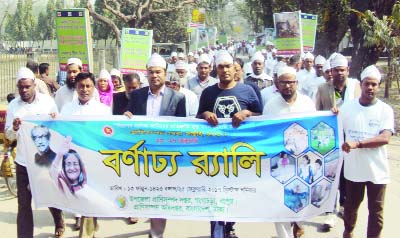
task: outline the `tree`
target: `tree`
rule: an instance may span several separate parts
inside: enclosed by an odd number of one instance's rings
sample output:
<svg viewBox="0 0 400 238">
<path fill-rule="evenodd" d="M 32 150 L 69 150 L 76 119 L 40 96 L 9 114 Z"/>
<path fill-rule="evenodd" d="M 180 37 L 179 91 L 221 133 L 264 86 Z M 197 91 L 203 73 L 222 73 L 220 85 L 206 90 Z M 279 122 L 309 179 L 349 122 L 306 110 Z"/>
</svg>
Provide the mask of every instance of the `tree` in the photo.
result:
<svg viewBox="0 0 400 238">
<path fill-rule="evenodd" d="M 151 17 L 161 13 L 172 12 L 181 9 L 186 5 L 195 3 L 195 0 L 186 0 L 182 1 L 174 0 L 102 0 L 104 6 L 105 12 L 109 12 L 116 17 L 117 21 L 122 22 L 124 26 L 135 28 L 140 28 L 144 26 L 151 21 Z M 87 1 L 86 7 L 89 11 L 90 15 L 96 20 L 102 22 L 106 25 L 110 27 L 114 33 L 117 41 L 119 47 L 121 43 L 120 30 L 116 22 L 108 17 L 97 12 L 92 6 L 91 1 Z"/>
<path fill-rule="evenodd" d="M 374 47 L 382 49 L 385 48 L 388 55 L 388 72 L 385 81 L 385 90 L 384 97 L 389 98 L 389 90 L 392 81 L 396 80 L 400 91 L 399 82 L 399 65 L 397 58 L 400 52 L 400 2 L 397 2 L 393 7 L 391 15 L 385 15 L 378 17 L 375 12 L 368 10 L 363 13 L 355 10 L 353 11 L 358 17 L 360 21 L 360 25 L 361 29 L 365 35 L 363 43 L 368 47 Z"/>
<path fill-rule="evenodd" d="M 23 11 L 25 9 L 23 0 L 18 0 L 17 5 L 17 9 L 21 9 L 21 11 L 16 11 L 14 15 L 8 15 L 7 20 L 6 26 L 5 27 L 5 31 L 9 39 L 10 39 L 14 41 L 23 41 L 27 40 L 28 34 L 27 24 L 25 22 Z"/>
<path fill-rule="evenodd" d="M 36 31 L 37 29 L 37 20 L 33 15 L 33 4 L 32 0 L 25 0 L 25 4 L 23 10 L 23 16 L 22 14 L 24 21 L 23 19 L 24 24 L 26 24 L 27 37 L 26 39 L 31 41 L 33 45 L 33 43 L 38 37 L 38 35 Z"/>
</svg>

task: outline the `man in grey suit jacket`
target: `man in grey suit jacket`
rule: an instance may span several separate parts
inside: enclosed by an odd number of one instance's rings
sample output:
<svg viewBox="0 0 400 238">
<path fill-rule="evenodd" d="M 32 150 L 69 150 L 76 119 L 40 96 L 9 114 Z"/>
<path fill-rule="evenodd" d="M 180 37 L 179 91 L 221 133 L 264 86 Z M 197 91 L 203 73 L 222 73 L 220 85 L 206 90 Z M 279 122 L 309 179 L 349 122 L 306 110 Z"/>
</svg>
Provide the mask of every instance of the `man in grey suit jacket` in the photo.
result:
<svg viewBox="0 0 400 238">
<path fill-rule="evenodd" d="M 144 115 L 153 117 L 162 116 L 171 116 L 184 117 L 186 116 L 185 101 L 185 96 L 182 94 L 165 86 L 166 74 L 166 62 L 159 54 L 153 54 L 150 58 L 147 64 L 147 69 L 149 86 L 132 91 L 125 115 L 131 118 L 135 115 Z M 166 225 L 166 219 L 158 218 L 151 218 L 150 221 L 151 227 L 149 236 L 152 238 L 162 238 Z"/>
</svg>

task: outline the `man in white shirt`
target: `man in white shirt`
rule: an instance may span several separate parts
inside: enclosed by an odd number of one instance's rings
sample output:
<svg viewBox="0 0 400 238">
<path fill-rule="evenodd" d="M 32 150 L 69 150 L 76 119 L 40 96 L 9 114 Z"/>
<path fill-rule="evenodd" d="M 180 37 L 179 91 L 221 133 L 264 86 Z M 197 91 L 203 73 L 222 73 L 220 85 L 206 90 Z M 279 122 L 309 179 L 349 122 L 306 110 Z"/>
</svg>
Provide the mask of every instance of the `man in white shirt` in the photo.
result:
<svg viewBox="0 0 400 238">
<path fill-rule="evenodd" d="M 252 58 L 251 63 L 252 68 L 252 72 L 249 76 L 244 79 L 244 82 L 250 82 L 256 84 L 259 88 L 260 90 L 268 86 L 272 85 L 273 78 L 265 73 L 264 70 L 264 63 L 265 59 L 261 52 L 256 52 Z"/>
<path fill-rule="evenodd" d="M 298 90 L 304 94 L 306 93 L 305 91 L 306 81 L 311 80 L 313 80 L 316 76 L 316 72 L 313 66 L 314 66 L 314 55 L 309 52 L 305 54 L 303 58 L 303 63 L 304 69 L 303 69 L 298 72 L 296 77 L 298 81 Z"/>
<path fill-rule="evenodd" d="M 111 109 L 104 104 L 94 99 L 95 85 L 95 76 L 91 73 L 79 73 L 75 78 L 75 89 L 78 95 L 78 97 L 65 105 L 61 111 L 61 115 L 100 115 L 98 116 L 107 115 L 111 115 Z M 83 217 L 80 221 L 80 230 L 79 237 L 94 237 L 94 232 L 98 229 L 97 218 L 87 217 Z M 77 217 L 76 219 L 77 223 L 79 220 Z"/>
<path fill-rule="evenodd" d="M 377 98 L 381 76 L 376 66 L 372 65 L 364 69 L 361 75 L 361 97 L 345 103 L 340 110 L 339 117 L 343 124 L 343 128 L 345 135 L 345 141 L 341 147 L 344 152 L 344 175 L 346 179 L 346 190 L 347 194 L 345 202 L 344 217 L 343 216 L 345 229 L 343 234 L 343 238 L 350 238 L 354 237 L 353 232 L 356 222 L 358 209 L 364 197 L 365 189 L 367 191 L 369 216 L 368 214 L 367 238 L 380 238 L 383 225 L 383 215 L 386 186 L 390 181 L 388 159 L 386 146 L 394 132 L 394 116 L 393 109 L 388 105 Z"/>
<path fill-rule="evenodd" d="M 309 78 L 304 82 L 303 89 L 304 93 L 308 96 L 315 102 L 316 100 L 316 96 L 318 89 L 318 87 L 322 84 L 326 82 L 326 81 L 323 74 L 323 67 L 326 61 L 326 60 L 323 56 L 319 55 L 315 58 L 315 62 L 314 66 L 316 74 L 313 78 Z"/>
<path fill-rule="evenodd" d="M 21 118 L 25 116 L 44 114 L 50 114 L 53 116 L 58 112 L 56 104 L 51 96 L 44 94 L 38 93 L 35 88 L 36 86 L 34 74 L 30 69 L 24 67 L 19 70 L 16 77 L 18 91 L 20 96 L 11 101 L 8 107 L 5 128 L 6 138 L 11 141 L 17 140 L 18 145 L 20 139 L 19 130 L 21 123 Z M 17 151 L 15 161 L 16 167 L 18 198 L 17 231 L 18 237 L 33 237 L 34 226 L 33 221 L 33 216 L 31 204 L 32 196 L 29 187 L 29 180 L 26 165 L 26 158 L 21 157 L 21 147 L 17 146 Z M 62 237 L 65 227 L 62 212 L 61 210 L 54 208 L 49 208 L 53 216 L 55 224 L 55 237 Z"/>
<path fill-rule="evenodd" d="M 311 99 L 307 96 L 301 94 L 297 90 L 296 70 L 292 67 L 284 66 L 278 69 L 277 77 L 278 77 L 277 83 L 277 87 L 280 94 L 276 96 L 272 99 L 264 106 L 263 115 L 279 115 L 291 113 L 308 112 L 312 112 L 316 111 L 315 105 Z M 275 227 L 279 238 L 292 238 L 292 233 L 291 226 L 290 222 L 275 222 Z M 304 233 L 301 222 L 295 222 L 293 230 L 293 234 L 296 237 L 301 237 Z"/>
<path fill-rule="evenodd" d="M 188 80 L 194 77 L 195 76 L 190 73 L 189 68 L 187 63 L 181 60 L 180 60 L 176 62 L 175 66 L 175 70 L 178 75 L 179 75 L 180 79 L 180 83 L 183 88 L 185 84 L 186 85 Z M 174 73 L 170 74 L 171 75 Z"/>
<path fill-rule="evenodd" d="M 172 74 L 170 74 L 169 81 L 166 81 L 165 84 L 166 86 L 171 88 L 185 95 L 186 116 L 189 117 L 195 117 L 197 113 L 199 104 L 199 100 L 196 94 L 193 92 L 187 89 L 182 87 L 182 78 L 176 73 Z"/>
<path fill-rule="evenodd" d="M 67 75 L 66 84 L 61 87 L 56 91 L 55 100 L 57 106 L 59 111 L 61 111 L 63 107 L 66 103 L 71 102 L 72 100 L 77 98 L 78 96 L 75 90 L 75 79 L 78 74 L 82 72 L 82 62 L 80 59 L 76 58 L 69 58 L 67 62 Z M 100 101 L 99 95 L 97 89 L 95 89 L 94 96 L 96 100 Z"/>
</svg>

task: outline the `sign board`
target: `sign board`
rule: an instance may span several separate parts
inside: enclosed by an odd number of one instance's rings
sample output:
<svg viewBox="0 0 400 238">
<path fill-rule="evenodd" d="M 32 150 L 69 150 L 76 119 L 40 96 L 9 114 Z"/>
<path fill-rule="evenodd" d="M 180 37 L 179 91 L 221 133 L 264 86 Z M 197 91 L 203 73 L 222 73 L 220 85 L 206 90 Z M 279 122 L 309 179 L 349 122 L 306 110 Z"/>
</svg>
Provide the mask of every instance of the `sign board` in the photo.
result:
<svg viewBox="0 0 400 238">
<path fill-rule="evenodd" d="M 63 10 L 56 10 L 56 18 L 55 16 L 58 50 L 58 57 L 61 71 L 66 71 L 67 61 L 70 58 L 78 58 L 82 61 L 83 67 L 83 71 L 87 72 L 93 70 L 93 65 L 92 58 L 93 60 L 91 32 L 89 14 L 88 9 L 67 9 Z"/>
<path fill-rule="evenodd" d="M 301 13 L 301 22 L 302 34 L 303 48 L 303 52 L 312 52 L 314 51 L 316 35 L 318 16 L 318 15 L 307 14 L 305 13 Z"/>
<path fill-rule="evenodd" d="M 274 16 L 274 24 L 276 32 L 275 46 L 278 50 L 278 55 L 284 55 L 289 56 L 301 53 L 302 49 L 302 33 L 301 24 L 300 11 L 295 11 L 297 12 L 292 12 L 274 13 L 273 18 Z"/>
<path fill-rule="evenodd" d="M 146 66 L 147 62 L 151 55 L 153 30 L 148 30 L 129 28 L 122 28 L 122 42 L 120 54 L 120 70 L 122 74 L 126 74 L 139 71 L 145 73 L 146 71 Z"/>
</svg>

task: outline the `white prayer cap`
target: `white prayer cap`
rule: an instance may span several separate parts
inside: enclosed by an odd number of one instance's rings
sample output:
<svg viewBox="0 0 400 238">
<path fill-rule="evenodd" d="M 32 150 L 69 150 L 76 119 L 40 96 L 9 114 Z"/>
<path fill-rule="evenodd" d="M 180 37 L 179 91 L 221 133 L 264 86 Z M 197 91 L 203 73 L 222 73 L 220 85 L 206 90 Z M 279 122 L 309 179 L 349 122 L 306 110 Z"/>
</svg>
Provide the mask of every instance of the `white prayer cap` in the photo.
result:
<svg viewBox="0 0 400 238">
<path fill-rule="evenodd" d="M 111 75 L 110 74 L 106 69 L 102 69 L 100 72 L 98 79 L 105 79 L 109 80 L 111 79 Z"/>
<path fill-rule="evenodd" d="M 202 63 L 204 62 L 210 64 L 211 62 L 211 61 L 207 54 L 204 54 L 200 55 L 198 62 L 198 63 Z"/>
<path fill-rule="evenodd" d="M 184 58 L 186 56 L 181 52 L 179 53 L 178 53 L 177 57 L 180 58 Z"/>
<path fill-rule="evenodd" d="M 332 61 L 331 60 L 339 53 L 335 52 L 331 54 L 328 58 L 328 60 Z"/>
<path fill-rule="evenodd" d="M 233 59 L 231 55 L 226 51 L 221 51 L 217 54 L 216 59 L 216 66 L 217 66 L 222 63 L 226 63 L 233 64 Z"/>
<path fill-rule="evenodd" d="M 314 60 L 314 55 L 312 53 L 308 52 L 304 55 L 303 60 L 309 59 Z"/>
<path fill-rule="evenodd" d="M 382 77 L 381 74 L 378 69 L 375 65 L 370 65 L 363 70 L 361 74 L 361 81 L 363 80 L 367 77 L 376 79 L 380 82 Z"/>
<path fill-rule="evenodd" d="M 196 52 L 196 55 L 195 53 L 193 57 L 196 59 L 200 58 L 199 57 L 199 56 Z"/>
<path fill-rule="evenodd" d="M 296 72 L 297 73 L 295 68 L 287 66 L 282 66 L 284 67 L 280 67 L 278 70 L 277 74 L 278 78 L 282 75 L 286 74 L 290 74 L 296 76 Z"/>
<path fill-rule="evenodd" d="M 263 62 L 265 61 L 265 57 L 263 55 L 260 51 L 257 51 L 253 56 L 251 60 L 253 64 L 254 61 L 259 61 Z"/>
<path fill-rule="evenodd" d="M 74 64 L 78 65 L 78 66 L 82 67 L 82 61 L 78 58 L 69 58 L 67 61 L 67 65 Z"/>
<path fill-rule="evenodd" d="M 275 48 L 271 50 L 271 52 L 276 54 L 278 52 L 276 48 Z"/>
<path fill-rule="evenodd" d="M 164 58 L 158 54 L 157 53 L 153 53 L 155 54 L 152 54 L 147 64 L 147 68 L 154 67 L 160 67 L 166 69 L 166 62 Z"/>
<path fill-rule="evenodd" d="M 177 57 L 178 56 L 177 51 L 176 53 L 175 51 L 171 53 L 171 57 Z"/>
<path fill-rule="evenodd" d="M 188 55 L 189 56 L 194 56 L 193 52 L 189 52 Z"/>
<path fill-rule="evenodd" d="M 339 53 L 337 53 L 333 59 L 331 61 L 331 66 L 332 68 L 339 67 L 348 67 L 348 61 L 346 57 Z"/>
<path fill-rule="evenodd" d="M 323 72 L 327 72 L 326 71 L 331 69 L 331 64 L 329 60 L 327 60 L 323 66 Z"/>
<path fill-rule="evenodd" d="M 200 47 L 198 50 L 199 53 L 203 53 L 203 51 Z"/>
<path fill-rule="evenodd" d="M 18 83 L 19 80 L 24 79 L 30 79 L 35 80 L 35 78 L 34 74 L 29 68 L 25 67 L 21 67 L 17 72 L 16 77 L 16 82 Z"/>
<path fill-rule="evenodd" d="M 288 65 L 284 62 L 282 61 L 278 61 L 280 62 L 276 63 L 273 69 L 273 74 L 277 74 L 280 68 L 285 67 Z"/>
<path fill-rule="evenodd" d="M 273 46 L 275 44 L 270 41 L 268 41 L 264 44 L 266 45 L 270 45 Z"/>
<path fill-rule="evenodd" d="M 315 64 L 318 65 L 324 65 L 326 61 L 326 60 L 323 56 L 319 55 L 315 58 Z"/>
<path fill-rule="evenodd" d="M 263 54 L 267 54 L 267 53 L 266 49 L 262 49 L 261 52 Z"/>
<path fill-rule="evenodd" d="M 112 70 L 111 68 L 110 75 L 112 76 L 116 76 L 121 77 L 121 72 L 117 69 L 113 68 Z"/>
<path fill-rule="evenodd" d="M 182 69 L 187 70 L 187 66 L 186 62 L 185 62 L 182 60 L 178 60 L 175 64 L 175 69 Z"/>
</svg>

